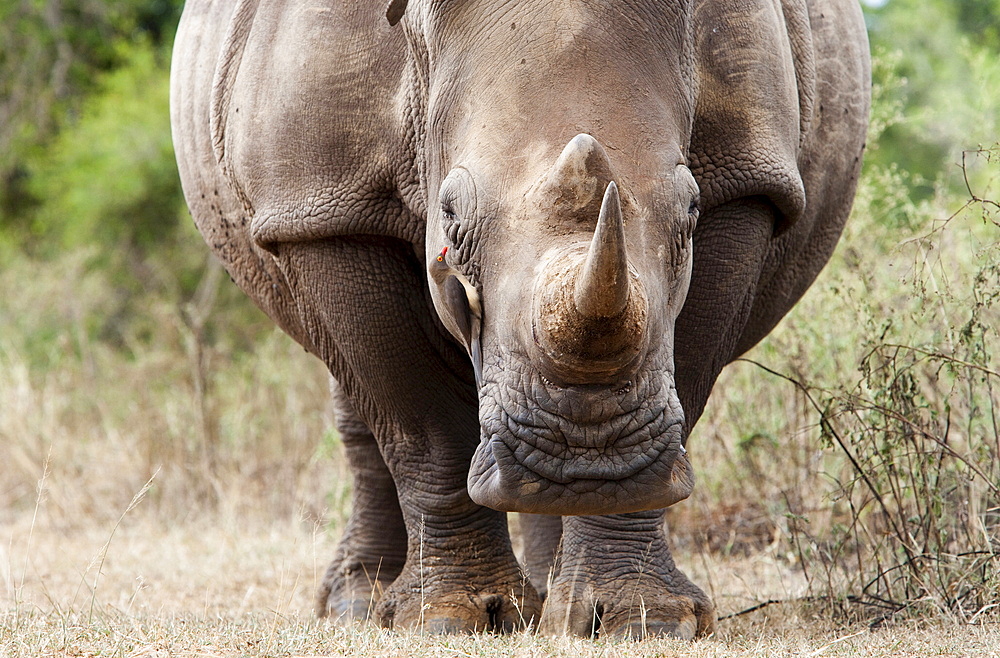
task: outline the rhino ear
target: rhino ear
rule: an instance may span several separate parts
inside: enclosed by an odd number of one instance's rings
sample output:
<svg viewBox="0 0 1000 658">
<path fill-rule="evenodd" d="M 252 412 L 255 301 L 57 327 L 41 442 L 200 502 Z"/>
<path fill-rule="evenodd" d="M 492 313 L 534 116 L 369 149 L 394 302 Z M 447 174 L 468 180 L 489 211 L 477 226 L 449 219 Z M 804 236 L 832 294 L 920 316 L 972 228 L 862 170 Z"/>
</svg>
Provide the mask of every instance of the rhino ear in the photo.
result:
<svg viewBox="0 0 1000 658">
<path fill-rule="evenodd" d="M 404 14 L 406 9 L 408 0 L 390 0 L 390 1 L 386 9 L 386 18 L 390 25 L 390 26 L 394 26 L 400 21 Z"/>
</svg>

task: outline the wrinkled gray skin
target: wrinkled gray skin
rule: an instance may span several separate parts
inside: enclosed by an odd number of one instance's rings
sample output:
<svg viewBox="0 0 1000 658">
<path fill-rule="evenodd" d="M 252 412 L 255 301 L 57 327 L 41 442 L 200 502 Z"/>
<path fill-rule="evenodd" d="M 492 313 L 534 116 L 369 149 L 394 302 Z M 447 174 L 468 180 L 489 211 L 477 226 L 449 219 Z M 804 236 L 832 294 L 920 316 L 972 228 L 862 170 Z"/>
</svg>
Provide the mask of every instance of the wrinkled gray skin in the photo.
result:
<svg viewBox="0 0 1000 658">
<path fill-rule="evenodd" d="M 837 241 L 854 195 L 868 114 L 869 65 L 864 25 L 856 0 L 527 0 L 413 0 L 386 5 L 316 0 L 189 0 L 176 40 L 172 85 L 172 123 L 185 194 L 198 227 L 237 283 L 290 335 L 327 364 L 336 381 L 337 418 L 356 484 L 351 518 L 321 591 L 320 613 L 446 631 L 511 628 L 532 619 L 543 632 L 699 635 L 713 629 L 714 608 L 706 596 L 675 568 L 665 539 L 661 509 L 687 497 L 694 481 L 684 444 L 722 367 L 766 335 L 813 281 Z M 482 387 L 476 390 L 465 337 L 456 334 L 462 295 L 446 296 L 428 276 L 428 264 L 447 245 L 447 266 L 470 280 L 482 301 Z M 521 511 L 530 582 L 513 556 L 504 511 Z"/>
</svg>

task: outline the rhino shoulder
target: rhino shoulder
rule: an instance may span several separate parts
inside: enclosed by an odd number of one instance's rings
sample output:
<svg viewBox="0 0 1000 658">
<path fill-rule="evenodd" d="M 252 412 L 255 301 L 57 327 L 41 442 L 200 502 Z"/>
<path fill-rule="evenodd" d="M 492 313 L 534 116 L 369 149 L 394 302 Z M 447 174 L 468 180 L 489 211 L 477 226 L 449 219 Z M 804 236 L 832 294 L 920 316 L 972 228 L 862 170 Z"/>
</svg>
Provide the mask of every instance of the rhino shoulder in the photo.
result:
<svg viewBox="0 0 1000 658">
<path fill-rule="evenodd" d="M 701 0 L 696 6 L 694 26 L 697 85 L 697 99 L 690 154 L 692 169 L 702 190 L 702 207 L 706 209 L 741 197 L 764 196 L 771 200 L 787 223 L 795 223 L 805 206 L 805 193 L 798 170 L 797 161 L 803 126 L 798 80 L 804 76 L 797 71 L 796 62 L 808 70 L 808 45 L 800 42 L 796 48 L 786 26 L 784 5 L 778 0 Z M 794 17 L 798 1 L 786 2 Z"/>
<path fill-rule="evenodd" d="M 822 150 L 852 150 L 854 146 L 838 143 L 841 137 L 853 139 L 867 114 L 867 59 L 867 43 L 859 8 L 854 0 L 698 0 L 695 13 L 695 45 L 698 94 L 690 151 L 692 169 L 703 191 L 702 208 L 710 208 L 742 197 L 765 196 L 779 212 L 778 233 L 807 216 L 806 204 L 822 203 L 803 171 Z M 856 120 L 843 131 L 831 132 L 829 121 L 823 117 L 824 103 L 854 103 Z M 858 71 L 841 71 L 844 66 L 857 63 Z"/>
<path fill-rule="evenodd" d="M 260 246 L 351 234 L 379 234 L 413 240 L 419 231 L 398 190 L 414 181 L 402 85 L 404 44 L 399 30 L 393 30 L 376 6 L 365 3 L 311 3 L 300 0 L 239 0 L 224 38 L 212 86 L 210 118 L 213 151 L 223 173 L 251 218 L 250 234 Z"/>
</svg>

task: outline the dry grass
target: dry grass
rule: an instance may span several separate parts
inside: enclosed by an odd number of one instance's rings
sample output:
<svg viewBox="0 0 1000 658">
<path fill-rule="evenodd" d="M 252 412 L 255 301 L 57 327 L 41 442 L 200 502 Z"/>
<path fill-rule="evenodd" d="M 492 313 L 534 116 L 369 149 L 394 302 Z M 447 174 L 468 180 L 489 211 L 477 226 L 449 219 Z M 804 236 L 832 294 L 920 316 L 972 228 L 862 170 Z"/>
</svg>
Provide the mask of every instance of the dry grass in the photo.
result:
<svg viewBox="0 0 1000 658">
<path fill-rule="evenodd" d="M 805 655 L 899 656 L 908 655 L 967 656 L 1000 655 L 1000 627 L 903 624 L 872 631 L 866 626 L 839 627 L 796 604 L 773 605 L 757 612 L 722 621 L 715 636 L 692 644 L 672 641 L 618 642 L 536 637 L 531 635 L 441 637 L 383 631 L 370 627 L 337 628 L 312 616 L 313 595 L 334 543 L 332 536 L 311 521 L 288 519 L 274 522 L 258 514 L 239 519 L 197 513 L 183 523 L 165 524 L 141 503 L 117 524 L 95 523 L 67 527 L 53 518 L 43 502 L 33 525 L 27 514 L 0 527 L 0 566 L 4 579 L 3 613 L 0 617 L 0 656 L 303 656 L 307 655 L 384 656 L 750 656 Z M 780 557 L 766 551 L 750 557 L 724 558 L 709 553 L 683 556 L 682 567 L 714 593 L 720 613 L 728 614 L 765 598 L 793 598 L 804 591 L 803 576 Z"/>
<path fill-rule="evenodd" d="M 808 584 L 765 502 L 743 505 L 720 499 L 712 469 L 726 468 L 725 453 L 737 451 L 734 441 L 710 434 L 725 427 L 725 396 L 708 412 L 704 444 L 695 448 L 706 485 L 678 510 L 674 537 L 680 566 L 711 594 L 722 617 L 770 600 L 789 601 L 722 621 L 714 637 L 691 644 L 666 641 L 626 643 L 517 635 L 509 636 L 439 637 L 383 631 L 369 627 L 337 628 L 312 617 L 313 597 L 343 520 L 346 481 L 336 444 L 329 439 L 323 373 L 281 336 L 269 336 L 256 358 L 285 375 L 283 386 L 262 394 L 260 377 L 241 371 L 213 401 L 221 425 L 243 426 L 248 435 L 219 454 L 212 472 L 193 447 L 188 453 L 175 446 L 164 454 L 193 455 L 149 472 L 134 455 L 148 430 L 133 417 L 94 426 L 86 414 L 74 413 L 72 391 L 79 377 L 98 377 L 69 369 L 38 380 L 7 351 L 3 416 L 7 464 L 20 455 L 20 485 L 9 468 L 0 518 L 0 656 L 296 656 L 319 655 L 380 656 L 552 656 L 1000 655 L 1000 631 L 994 626 L 960 626 L 946 623 L 892 625 L 872 633 L 866 626 L 842 626 L 795 600 L 807 594 Z M 297 451 L 284 452 L 289 441 L 265 434 L 286 418 L 285 432 L 296 433 L 295 418 L 313 422 Z M 136 384 L 131 377 L 153 376 L 139 363 L 135 372 L 100 381 L 104 390 L 122 396 Z M 182 376 L 169 395 L 182 398 L 192 393 Z M 262 473 L 298 473 L 272 482 L 279 492 L 270 490 Z M 767 496 L 763 474 L 744 480 Z M 791 460 L 782 471 L 793 483 L 808 476 L 790 469 Z M 191 487 L 207 493 L 203 503 L 192 503 Z M 163 407 L 184 414 L 177 401 Z M 702 532 L 717 539 L 701 545 Z"/>
<path fill-rule="evenodd" d="M 337 629 L 312 617 L 313 595 L 344 521 L 350 484 L 328 410 L 326 375 L 321 366 L 250 310 L 209 265 L 198 293 L 186 301 L 162 292 L 147 296 L 139 315 L 125 317 L 108 274 L 87 269 L 87 254 L 72 254 L 56 264 L 17 259 L 0 269 L 0 656 L 270 656 L 283 655 L 422 656 L 923 655 L 1000 656 L 996 607 L 949 616 L 947 604 L 921 607 L 922 623 L 890 617 L 875 630 L 801 599 L 824 595 L 823 603 L 844 602 L 866 567 L 863 547 L 858 529 L 877 534 L 881 520 L 835 446 L 803 391 L 744 362 L 726 371 L 689 447 L 699 478 L 693 497 L 669 511 L 678 564 L 711 595 L 723 617 L 771 600 L 786 601 L 721 621 L 715 636 L 692 644 L 658 641 L 632 643 L 512 636 L 431 637 L 366 628 Z M 880 337 L 959 355 L 959 348 L 973 348 L 966 360 L 995 373 L 989 355 L 999 353 L 1000 303 L 979 274 L 996 261 L 997 225 L 966 218 L 930 243 L 887 236 L 872 219 L 876 193 L 870 184 L 859 195 L 857 217 L 837 258 L 803 302 L 753 358 L 835 396 L 879 393 L 858 365 L 888 318 L 896 321 Z M 913 416 L 927 435 L 974 459 L 989 480 L 1000 466 L 993 451 L 1000 387 L 991 373 L 977 378 L 958 368 L 933 377 L 908 362 L 922 406 Z M 930 517 L 935 529 L 952 530 L 952 520 L 983 520 L 987 564 L 996 567 L 996 502 L 983 482 L 943 498 Z M 900 513 L 920 499 L 898 473 Z M 861 431 L 851 449 L 882 446 L 892 426 L 870 440 Z M 926 218 L 948 217 L 945 207 L 912 209 Z M 946 409 L 951 422 L 938 432 L 936 409 Z M 976 309 L 977 331 L 963 334 L 972 307 Z M 924 454 L 908 447 L 906 459 Z M 169 270 L 153 278 L 169 282 Z"/>
</svg>

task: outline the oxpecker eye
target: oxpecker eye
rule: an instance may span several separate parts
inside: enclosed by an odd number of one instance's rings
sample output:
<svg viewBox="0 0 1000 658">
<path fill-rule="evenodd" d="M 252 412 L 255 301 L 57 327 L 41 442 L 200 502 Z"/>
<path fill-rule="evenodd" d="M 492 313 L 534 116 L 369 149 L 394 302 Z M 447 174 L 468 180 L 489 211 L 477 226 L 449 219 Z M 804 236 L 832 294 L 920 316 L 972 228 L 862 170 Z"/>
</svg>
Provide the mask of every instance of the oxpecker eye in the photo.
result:
<svg viewBox="0 0 1000 658">
<path fill-rule="evenodd" d="M 448 250 L 448 246 L 445 246 L 442 251 L 437 257 L 436 260 L 443 263 Z"/>
</svg>

